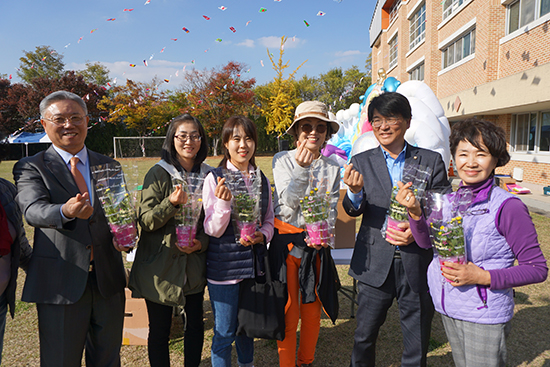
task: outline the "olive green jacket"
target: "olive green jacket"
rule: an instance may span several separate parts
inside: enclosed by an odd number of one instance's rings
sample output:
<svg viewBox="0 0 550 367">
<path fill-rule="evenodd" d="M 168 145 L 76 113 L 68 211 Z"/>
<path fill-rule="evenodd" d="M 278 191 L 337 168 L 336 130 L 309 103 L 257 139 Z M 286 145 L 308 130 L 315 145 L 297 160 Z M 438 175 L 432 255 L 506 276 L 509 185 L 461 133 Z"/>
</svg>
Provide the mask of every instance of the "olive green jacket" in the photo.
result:
<svg viewBox="0 0 550 367">
<path fill-rule="evenodd" d="M 203 291 L 206 285 L 206 251 L 208 247 L 208 237 L 203 230 L 204 212 L 199 220 L 196 237 L 202 244 L 201 250 L 190 254 L 182 253 L 176 246 L 176 236 L 174 215 L 178 209 L 169 202 L 169 196 L 172 191 L 172 182 L 171 175 L 159 165 L 155 165 L 150 169 L 145 178 L 138 210 L 138 222 L 141 228 L 136 255 L 130 275 L 129 287 L 132 291 L 132 298 L 143 298 L 158 303 L 172 306 L 185 305 L 185 295 L 195 294 Z M 206 173 L 212 168 L 204 163 L 201 166 L 201 173 Z"/>
</svg>

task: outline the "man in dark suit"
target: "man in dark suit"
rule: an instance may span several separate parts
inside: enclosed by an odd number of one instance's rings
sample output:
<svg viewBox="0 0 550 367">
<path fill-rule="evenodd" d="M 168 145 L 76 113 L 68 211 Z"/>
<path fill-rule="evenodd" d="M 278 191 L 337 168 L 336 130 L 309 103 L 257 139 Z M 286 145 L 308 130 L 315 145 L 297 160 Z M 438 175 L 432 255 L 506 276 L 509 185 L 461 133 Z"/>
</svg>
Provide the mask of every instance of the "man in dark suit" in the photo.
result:
<svg viewBox="0 0 550 367">
<path fill-rule="evenodd" d="M 74 93 L 59 91 L 46 96 L 40 103 L 41 123 L 53 144 L 50 148 L 31 157 L 21 159 L 14 167 L 13 172 L 18 191 L 16 199 L 28 223 L 35 228 L 33 250 L 23 291 L 22 301 L 37 303 L 40 344 L 40 356 L 41 366 L 80 366 L 84 347 L 87 366 L 120 366 L 120 355 L 125 301 L 124 290 L 126 279 L 119 247 L 113 240 L 106 218 L 94 189 L 90 168 L 95 165 L 116 162 L 109 158 L 89 150 L 84 146 L 89 118 L 84 101 Z"/>
<path fill-rule="evenodd" d="M 411 121 L 411 108 L 407 99 L 399 93 L 385 93 L 371 100 L 368 109 L 368 117 L 380 146 L 358 154 L 351 158 L 350 166 L 345 166 L 344 181 L 348 186 L 348 192 L 343 202 L 343 207 L 350 216 L 363 215 L 348 273 L 358 281 L 358 297 L 357 324 L 351 361 L 352 367 L 375 366 L 375 348 L 378 332 L 395 297 L 398 302 L 404 345 L 401 366 L 425 366 L 434 308 L 428 292 L 426 272 L 433 255 L 431 250 L 422 249 L 415 243 L 407 223 L 399 224 L 403 231 L 387 229 L 392 239 L 386 240 L 381 233 L 389 205 L 393 186 L 402 180 L 403 166 L 418 165 L 430 167 L 433 171 L 426 188 L 445 192 L 451 189 L 440 153 L 410 146 L 406 143 L 404 137 Z"/>
</svg>

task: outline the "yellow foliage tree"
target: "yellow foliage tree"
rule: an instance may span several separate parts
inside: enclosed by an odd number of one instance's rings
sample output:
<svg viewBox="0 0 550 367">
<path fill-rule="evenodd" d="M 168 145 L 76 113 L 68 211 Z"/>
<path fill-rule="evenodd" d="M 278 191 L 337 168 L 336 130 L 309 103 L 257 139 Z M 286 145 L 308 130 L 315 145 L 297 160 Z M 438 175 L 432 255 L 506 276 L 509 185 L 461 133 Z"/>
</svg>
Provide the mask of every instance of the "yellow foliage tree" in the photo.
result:
<svg viewBox="0 0 550 367">
<path fill-rule="evenodd" d="M 285 80 L 284 71 L 288 68 L 289 61 L 283 64 L 284 47 L 287 37 L 282 36 L 278 62 L 276 63 L 273 58 L 268 49 L 267 51 L 269 58 L 276 73 L 276 77 L 274 77 L 274 82 L 269 83 L 266 87 L 259 90 L 261 110 L 265 117 L 267 122 L 266 131 L 269 133 L 274 131 L 280 134 L 284 133 L 292 122 L 293 111 L 298 103 L 294 82 L 294 75 L 307 60 L 300 64 Z"/>
</svg>

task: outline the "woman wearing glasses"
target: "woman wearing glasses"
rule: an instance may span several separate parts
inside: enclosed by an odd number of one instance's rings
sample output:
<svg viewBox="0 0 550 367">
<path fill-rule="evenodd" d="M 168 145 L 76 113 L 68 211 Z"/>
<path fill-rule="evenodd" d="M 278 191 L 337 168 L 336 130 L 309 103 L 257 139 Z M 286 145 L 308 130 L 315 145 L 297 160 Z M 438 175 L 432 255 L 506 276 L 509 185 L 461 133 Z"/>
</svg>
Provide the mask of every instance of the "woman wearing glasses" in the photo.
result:
<svg viewBox="0 0 550 367">
<path fill-rule="evenodd" d="M 199 366 L 201 359 L 204 335 L 203 308 L 203 299 L 206 282 L 206 252 L 208 244 L 208 236 L 204 234 L 202 217 L 199 222 L 193 246 L 185 247 L 177 246 L 176 230 L 174 217 L 180 205 L 187 202 L 187 196 L 180 186 L 173 188 L 172 177 L 179 178 L 181 173 L 189 172 L 205 174 L 212 168 L 204 163 L 208 152 L 208 145 L 204 129 L 197 119 L 188 114 L 184 114 L 173 119 L 168 128 L 165 140 L 162 147 L 162 159 L 148 171 L 145 177 L 138 212 L 138 220 L 142 229 L 135 259 L 130 276 L 129 286 L 134 298 L 145 298 L 149 320 L 148 351 L 149 360 L 152 367 L 170 365 L 169 350 L 169 339 L 173 307 L 184 305 L 184 351 L 186 367 Z"/>
<path fill-rule="evenodd" d="M 332 209 L 336 210 L 336 205 L 339 197 L 340 169 L 339 165 L 321 154 L 321 150 L 332 135 L 338 131 L 339 125 L 329 117 L 326 105 L 317 101 L 305 101 L 296 108 L 294 121 L 286 132 L 295 138 L 296 149 L 275 154 L 272 165 L 275 187 L 275 233 L 269 249 L 270 261 L 273 271 L 282 280 L 286 279 L 289 297 L 285 310 L 285 337 L 283 341 L 278 341 L 279 363 L 281 367 L 308 366 L 313 362 L 320 326 L 321 311 L 322 307 L 334 322 L 338 312 L 337 289 L 338 279 L 327 242 L 317 245 L 306 243 L 305 230 L 305 222 L 299 202 L 313 189 L 310 185 L 311 170 L 319 171 L 325 170 L 328 178 L 325 187 L 329 193 Z M 297 363 L 296 361 L 297 327 L 301 316 L 301 327 Z"/>
<path fill-rule="evenodd" d="M 456 366 L 481 367 L 506 366 L 506 339 L 511 327 L 510 321 L 514 312 L 513 288 L 544 281 L 547 276 L 547 265 L 539 245 L 535 228 L 526 206 L 515 196 L 495 185 L 494 172 L 496 167 L 503 166 L 511 159 L 506 149 L 505 131 L 490 122 L 474 119 L 470 119 L 453 124 L 450 140 L 450 147 L 461 183 L 455 196 L 466 190 L 471 190 L 475 197 L 462 219 L 468 261 L 465 265 L 445 261 L 441 267 L 436 253 L 428 269 L 429 291 L 436 309 L 442 316 L 443 324 L 452 349 L 453 358 Z M 431 248 L 427 222 L 422 213 L 420 205 L 410 189 L 410 183 L 404 185 L 399 182 L 400 190 L 396 198 L 400 203 L 408 208 L 412 234 L 420 247 Z"/>
</svg>

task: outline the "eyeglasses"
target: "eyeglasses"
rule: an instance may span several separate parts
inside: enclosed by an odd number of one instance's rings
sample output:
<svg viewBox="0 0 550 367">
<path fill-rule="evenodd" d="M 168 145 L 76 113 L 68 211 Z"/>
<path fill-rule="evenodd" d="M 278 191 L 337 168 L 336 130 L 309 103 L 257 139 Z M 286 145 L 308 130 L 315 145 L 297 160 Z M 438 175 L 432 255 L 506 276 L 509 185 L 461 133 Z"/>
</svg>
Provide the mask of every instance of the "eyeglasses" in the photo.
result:
<svg viewBox="0 0 550 367">
<path fill-rule="evenodd" d="M 57 116 L 55 116 L 51 119 L 43 117 L 41 118 L 44 120 L 50 121 L 52 123 L 58 126 L 63 126 L 67 123 L 69 122 L 73 125 L 77 126 L 82 124 L 86 119 L 84 118 L 87 116 L 77 115 L 73 115 L 69 117 Z"/>
<path fill-rule="evenodd" d="M 321 124 L 317 125 L 314 129 L 313 126 L 310 124 L 307 123 L 303 125 L 299 128 L 305 133 L 308 134 L 312 132 L 314 130 L 318 133 L 322 134 L 326 132 L 327 130 L 327 125 L 323 124 Z"/>
<path fill-rule="evenodd" d="M 371 121 L 371 123 L 372 127 L 377 128 L 381 127 L 384 123 L 385 123 L 390 126 L 392 126 L 398 124 L 401 120 L 401 118 L 395 117 L 388 117 L 390 118 L 382 119 L 376 118 Z"/>
<path fill-rule="evenodd" d="M 179 140 L 180 142 L 185 143 L 189 138 L 192 142 L 196 142 L 201 141 L 201 137 L 200 134 L 187 134 L 183 133 L 185 134 L 175 135 L 175 138 Z"/>
</svg>

